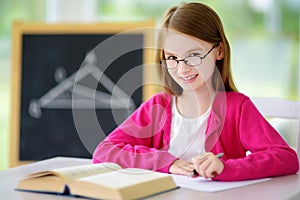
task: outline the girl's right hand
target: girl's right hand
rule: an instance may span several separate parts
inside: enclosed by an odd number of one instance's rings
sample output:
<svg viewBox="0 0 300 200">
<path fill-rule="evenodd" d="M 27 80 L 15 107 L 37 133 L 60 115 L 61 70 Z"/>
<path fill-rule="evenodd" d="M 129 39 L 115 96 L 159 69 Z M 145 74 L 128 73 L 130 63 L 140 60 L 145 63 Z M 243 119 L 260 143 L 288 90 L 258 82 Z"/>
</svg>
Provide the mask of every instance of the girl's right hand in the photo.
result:
<svg viewBox="0 0 300 200">
<path fill-rule="evenodd" d="M 192 162 L 188 162 L 183 160 L 178 160 L 174 161 L 172 165 L 171 165 L 169 169 L 169 173 L 183 175 L 189 175 L 193 172 L 194 168 L 194 166 Z"/>
<path fill-rule="evenodd" d="M 192 158 L 192 162 L 194 165 L 195 169 L 199 175 L 205 178 L 213 178 L 222 172 L 224 168 L 224 164 L 223 163 L 218 157 L 218 156 L 213 154 L 213 153 L 210 152 L 203 155 L 199 155 Z"/>
</svg>

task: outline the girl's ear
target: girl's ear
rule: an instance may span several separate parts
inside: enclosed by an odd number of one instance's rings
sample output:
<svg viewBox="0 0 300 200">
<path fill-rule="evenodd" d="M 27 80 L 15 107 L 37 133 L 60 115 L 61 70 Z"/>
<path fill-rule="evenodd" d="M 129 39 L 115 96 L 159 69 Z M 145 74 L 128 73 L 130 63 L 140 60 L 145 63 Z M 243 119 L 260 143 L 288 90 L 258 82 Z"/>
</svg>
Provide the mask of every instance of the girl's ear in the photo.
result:
<svg viewBox="0 0 300 200">
<path fill-rule="evenodd" d="M 218 51 L 217 60 L 222 60 L 224 57 L 224 46 L 223 42 L 220 42 L 219 46 L 217 48 Z"/>
</svg>

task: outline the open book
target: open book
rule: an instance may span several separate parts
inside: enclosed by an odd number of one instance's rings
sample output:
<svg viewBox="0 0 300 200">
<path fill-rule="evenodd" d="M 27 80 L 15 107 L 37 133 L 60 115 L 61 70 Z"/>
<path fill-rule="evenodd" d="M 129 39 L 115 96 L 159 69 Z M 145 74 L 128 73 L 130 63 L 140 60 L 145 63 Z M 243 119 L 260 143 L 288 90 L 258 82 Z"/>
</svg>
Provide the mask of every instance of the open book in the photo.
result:
<svg viewBox="0 0 300 200">
<path fill-rule="evenodd" d="M 114 163 L 103 163 L 99 164 L 91 164 L 79 166 L 63 168 L 47 171 L 43 171 L 27 175 L 27 176 L 20 180 L 17 186 L 17 190 L 33 191 L 38 192 L 52 193 L 67 194 L 76 196 L 80 196 L 97 199 L 135 199 L 159 193 L 177 188 L 175 183 L 170 175 L 143 169 L 131 168 L 123 169 L 118 165 Z"/>
</svg>

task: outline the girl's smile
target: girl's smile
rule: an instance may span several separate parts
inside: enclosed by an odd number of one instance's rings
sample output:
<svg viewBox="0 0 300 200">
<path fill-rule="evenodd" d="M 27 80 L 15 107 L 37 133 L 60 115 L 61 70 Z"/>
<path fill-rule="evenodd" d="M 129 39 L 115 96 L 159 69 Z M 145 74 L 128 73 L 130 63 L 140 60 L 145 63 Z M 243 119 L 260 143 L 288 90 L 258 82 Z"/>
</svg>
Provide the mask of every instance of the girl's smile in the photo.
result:
<svg viewBox="0 0 300 200">
<path fill-rule="evenodd" d="M 196 75 L 192 75 L 183 77 L 180 78 L 185 82 L 190 83 L 194 81 L 198 76 L 198 74 L 194 74 Z"/>
</svg>

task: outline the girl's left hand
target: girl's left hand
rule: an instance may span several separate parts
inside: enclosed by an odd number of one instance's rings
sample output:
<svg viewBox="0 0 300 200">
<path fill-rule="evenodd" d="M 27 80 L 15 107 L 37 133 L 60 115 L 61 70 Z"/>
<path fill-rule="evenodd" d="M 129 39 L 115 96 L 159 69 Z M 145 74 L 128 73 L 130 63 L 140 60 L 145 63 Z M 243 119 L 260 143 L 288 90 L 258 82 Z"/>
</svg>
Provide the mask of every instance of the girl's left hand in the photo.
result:
<svg viewBox="0 0 300 200">
<path fill-rule="evenodd" d="M 193 163 L 178 159 L 179 160 L 174 161 L 174 163 L 170 166 L 169 170 L 169 173 L 175 174 L 188 175 L 192 173 L 194 168 L 193 167 Z"/>
<path fill-rule="evenodd" d="M 222 162 L 217 156 L 210 152 L 203 155 L 198 155 L 192 158 L 192 162 L 196 171 L 197 171 L 200 176 L 207 178 L 213 178 L 222 172 L 224 168 L 224 164 Z"/>
</svg>

